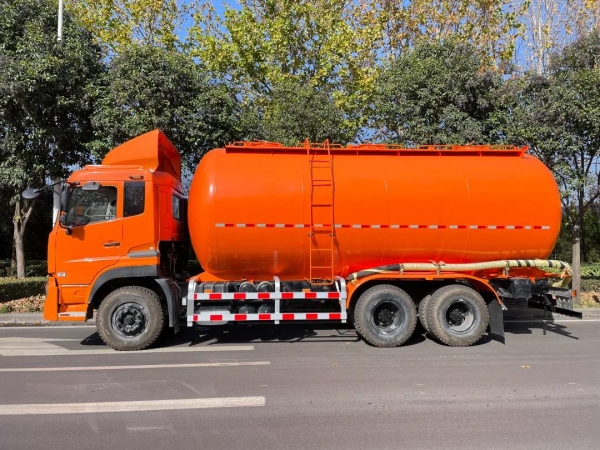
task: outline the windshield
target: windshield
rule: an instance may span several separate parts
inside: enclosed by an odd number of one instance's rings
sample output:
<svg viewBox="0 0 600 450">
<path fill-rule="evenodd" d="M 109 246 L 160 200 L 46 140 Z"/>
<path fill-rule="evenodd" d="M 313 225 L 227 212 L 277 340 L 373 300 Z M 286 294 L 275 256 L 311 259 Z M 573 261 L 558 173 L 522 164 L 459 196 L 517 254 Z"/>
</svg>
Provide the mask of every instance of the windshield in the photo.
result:
<svg viewBox="0 0 600 450">
<path fill-rule="evenodd" d="M 115 187 L 104 186 L 94 191 L 85 191 L 78 187 L 73 190 L 70 197 L 69 202 L 68 212 L 66 220 L 66 225 L 71 226 L 83 225 L 96 222 L 112 220 L 116 218 L 117 195 L 117 191 Z"/>
</svg>

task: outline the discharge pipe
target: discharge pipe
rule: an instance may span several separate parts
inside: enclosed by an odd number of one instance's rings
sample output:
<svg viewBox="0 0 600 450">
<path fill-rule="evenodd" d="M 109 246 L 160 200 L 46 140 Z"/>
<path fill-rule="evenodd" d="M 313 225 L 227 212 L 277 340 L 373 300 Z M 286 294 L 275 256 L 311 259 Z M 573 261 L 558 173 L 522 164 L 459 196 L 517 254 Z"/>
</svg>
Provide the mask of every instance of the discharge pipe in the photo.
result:
<svg viewBox="0 0 600 450">
<path fill-rule="evenodd" d="M 447 264 L 443 262 L 417 263 L 407 263 L 387 265 L 355 272 L 348 276 L 348 281 L 352 282 L 368 276 L 380 273 L 393 272 L 399 272 L 402 274 L 405 272 L 437 272 L 438 274 L 442 272 L 462 272 L 477 271 L 493 269 L 506 269 L 507 271 L 511 268 L 528 267 L 544 269 L 549 268 L 559 269 L 563 272 L 560 275 L 561 281 L 555 287 L 567 285 L 572 276 L 572 270 L 569 264 L 556 260 L 536 260 L 505 260 L 476 263 L 458 264 Z"/>
</svg>

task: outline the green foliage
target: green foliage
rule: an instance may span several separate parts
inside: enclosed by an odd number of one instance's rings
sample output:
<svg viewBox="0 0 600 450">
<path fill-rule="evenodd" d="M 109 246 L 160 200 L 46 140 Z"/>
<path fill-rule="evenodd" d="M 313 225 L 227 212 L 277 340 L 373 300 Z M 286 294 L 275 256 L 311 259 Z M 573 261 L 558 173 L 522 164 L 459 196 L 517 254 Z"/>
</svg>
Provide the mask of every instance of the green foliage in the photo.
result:
<svg viewBox="0 0 600 450">
<path fill-rule="evenodd" d="M 287 145 L 294 145 L 308 138 L 311 142 L 322 142 L 328 139 L 332 142 L 346 143 L 352 139 L 355 130 L 347 127 L 343 114 L 335 105 L 332 95 L 324 89 L 320 89 L 309 85 L 304 85 L 291 79 L 278 83 L 274 86 L 262 121 L 265 140 L 281 142 Z"/>
<path fill-rule="evenodd" d="M 240 138 L 240 110 L 233 93 L 223 84 L 209 79 L 192 59 L 183 54 L 149 46 L 133 46 L 112 60 L 100 92 L 93 119 L 96 136 L 93 146 L 95 156 L 101 158 L 111 149 L 129 139 L 154 129 L 161 129 L 181 152 L 184 161 L 191 167 L 198 162 L 204 152 Z"/>
<path fill-rule="evenodd" d="M 182 24 L 194 10 L 193 2 L 173 0 L 79 0 L 71 2 L 66 2 L 66 6 L 80 19 L 82 23 L 93 35 L 96 41 L 111 52 L 119 52 L 133 44 L 140 43 L 167 48 L 172 50 L 180 43 L 178 35 Z"/>
<path fill-rule="evenodd" d="M 377 81 L 375 99 L 373 103 L 373 126 L 385 141 L 411 145 L 423 144 L 490 143 L 487 121 L 495 106 L 495 94 L 502 81 L 497 73 L 481 71 L 482 62 L 475 47 L 449 40 L 441 43 L 424 43 L 403 54 L 381 73 Z"/>
<path fill-rule="evenodd" d="M 0 301 L 7 301 L 44 294 L 47 281 L 47 277 L 40 277 L 19 279 L 15 278 L 5 278 L 0 278 Z"/>
<path fill-rule="evenodd" d="M 600 279 L 600 264 L 592 264 L 588 265 L 582 265 L 581 270 L 581 274 L 582 278 L 591 279 Z"/>
<path fill-rule="evenodd" d="M 600 292 L 600 278 L 585 278 L 581 280 L 581 291 L 584 292 Z"/>
<path fill-rule="evenodd" d="M 99 49 L 93 45 L 89 33 L 85 31 L 66 13 L 64 21 L 64 40 L 61 46 L 56 41 L 56 3 L 36 0 L 3 1 L 0 19 L 0 143 L 0 183 L 12 188 L 15 195 L 29 185 L 42 185 L 48 177 L 59 177 L 65 175 L 69 167 L 80 164 L 89 157 L 85 143 L 91 138 L 91 125 L 89 118 L 92 108 L 92 85 L 102 69 Z"/>
<path fill-rule="evenodd" d="M 196 24 L 190 29 L 190 50 L 193 55 L 198 56 L 209 69 L 220 76 L 230 79 L 233 84 L 243 88 L 242 95 L 244 100 L 257 103 L 267 116 L 278 114 L 269 109 L 275 105 L 272 95 L 274 90 L 291 79 L 298 84 L 326 92 L 333 98 L 335 106 L 343 113 L 346 123 L 343 128 L 352 128 L 355 134 L 363 124 L 362 110 L 368 103 L 372 92 L 373 76 L 376 69 L 375 58 L 375 40 L 379 34 L 374 23 L 371 27 L 355 27 L 347 15 L 352 14 L 349 2 L 342 0 L 291 1 L 283 0 L 241 0 L 239 10 L 227 6 L 223 17 L 217 15 L 210 2 L 206 2 L 203 12 L 195 16 Z"/>
</svg>

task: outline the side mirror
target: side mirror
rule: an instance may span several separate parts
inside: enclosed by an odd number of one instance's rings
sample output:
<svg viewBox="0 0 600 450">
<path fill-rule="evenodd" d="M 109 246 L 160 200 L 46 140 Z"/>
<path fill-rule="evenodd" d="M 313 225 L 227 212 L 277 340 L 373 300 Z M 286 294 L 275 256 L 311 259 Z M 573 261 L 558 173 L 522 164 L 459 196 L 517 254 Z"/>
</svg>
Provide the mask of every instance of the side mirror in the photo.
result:
<svg viewBox="0 0 600 450">
<path fill-rule="evenodd" d="M 59 218 L 59 223 L 62 228 L 64 228 L 67 235 L 71 235 L 72 233 L 72 227 L 67 225 L 67 214 L 62 214 Z"/>
<path fill-rule="evenodd" d="M 60 212 L 65 214 L 68 210 L 68 203 L 69 189 L 69 185 L 65 183 L 62 187 L 60 203 Z"/>
<path fill-rule="evenodd" d="M 33 188 L 29 188 L 22 192 L 22 197 L 27 200 L 32 200 L 39 197 L 41 193 L 40 189 Z"/>
</svg>

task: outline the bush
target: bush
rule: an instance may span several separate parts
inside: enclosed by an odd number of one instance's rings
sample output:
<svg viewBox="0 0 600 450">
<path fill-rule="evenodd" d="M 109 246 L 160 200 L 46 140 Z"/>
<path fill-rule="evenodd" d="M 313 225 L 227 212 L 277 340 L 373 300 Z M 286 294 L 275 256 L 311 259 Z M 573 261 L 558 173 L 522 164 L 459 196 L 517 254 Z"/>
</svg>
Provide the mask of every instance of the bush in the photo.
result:
<svg viewBox="0 0 600 450">
<path fill-rule="evenodd" d="M 600 278 L 587 278 L 581 280 L 581 291 L 584 292 L 600 292 Z"/>
<path fill-rule="evenodd" d="M 600 264 L 590 264 L 588 265 L 582 265 L 581 268 L 581 277 L 585 279 L 600 279 Z"/>
<path fill-rule="evenodd" d="M 7 278 L 0 278 L 0 302 L 41 295 L 45 294 L 45 288 L 47 281 L 47 277 L 35 277 L 20 279 L 5 277 Z"/>
<path fill-rule="evenodd" d="M 27 262 L 26 269 L 26 277 L 43 277 L 47 276 L 47 261 L 43 260 L 33 260 Z"/>
<path fill-rule="evenodd" d="M 26 262 L 26 277 L 45 277 L 47 274 L 47 261 L 43 260 L 32 260 Z M 11 268 L 11 260 L 5 260 L 0 262 L 0 277 L 10 277 L 16 275 L 15 270 Z"/>
</svg>

